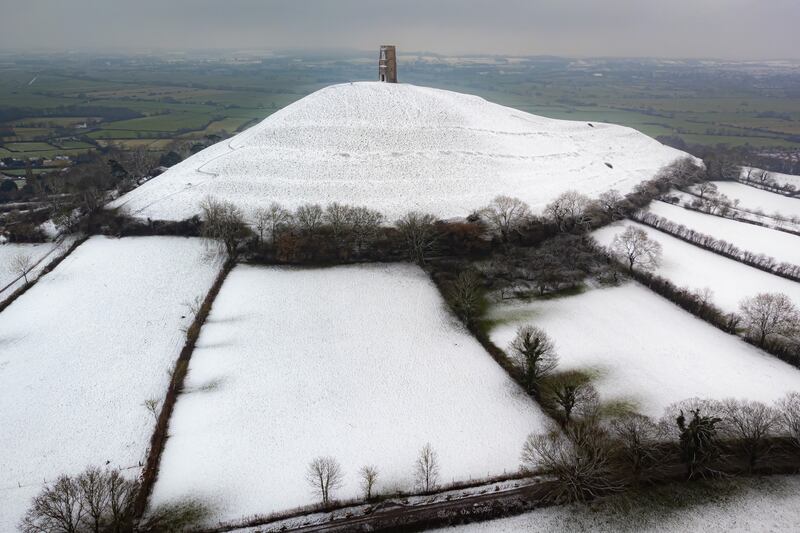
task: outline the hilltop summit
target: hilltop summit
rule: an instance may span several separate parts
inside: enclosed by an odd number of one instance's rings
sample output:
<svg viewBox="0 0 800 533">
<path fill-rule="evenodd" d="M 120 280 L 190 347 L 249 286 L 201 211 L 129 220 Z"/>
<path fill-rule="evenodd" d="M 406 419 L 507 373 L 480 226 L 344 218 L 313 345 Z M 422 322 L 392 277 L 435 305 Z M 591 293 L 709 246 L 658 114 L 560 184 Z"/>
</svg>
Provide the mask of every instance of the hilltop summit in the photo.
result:
<svg viewBox="0 0 800 533">
<path fill-rule="evenodd" d="M 476 96 L 405 84 L 362 82 L 326 87 L 279 111 L 244 132 L 194 155 L 111 204 L 134 217 L 158 220 L 181 220 L 200 213 L 200 203 L 208 196 L 229 200 L 247 212 L 276 200 L 290 209 L 307 202 L 325 204 L 333 201 L 370 207 L 382 211 L 390 220 L 412 209 L 428 212 L 444 218 L 465 216 L 500 194 L 518 196 L 538 211 L 565 190 L 576 189 L 592 197 L 612 187 L 627 193 L 638 183 L 651 178 L 661 167 L 686 154 L 665 146 L 630 128 L 607 124 L 549 119 L 492 103 Z"/>
</svg>

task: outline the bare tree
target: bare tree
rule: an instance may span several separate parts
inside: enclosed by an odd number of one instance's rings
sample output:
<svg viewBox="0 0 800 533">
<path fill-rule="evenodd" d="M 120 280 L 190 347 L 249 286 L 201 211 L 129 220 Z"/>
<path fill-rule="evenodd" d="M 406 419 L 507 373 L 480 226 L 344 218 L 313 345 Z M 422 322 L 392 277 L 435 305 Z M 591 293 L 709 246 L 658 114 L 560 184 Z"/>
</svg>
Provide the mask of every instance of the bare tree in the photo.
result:
<svg viewBox="0 0 800 533">
<path fill-rule="evenodd" d="M 157 165 L 158 161 L 158 154 L 154 152 L 150 152 L 145 146 L 140 146 L 132 150 L 127 150 L 117 154 L 120 163 L 132 178 L 139 178 L 148 176 Z"/>
<path fill-rule="evenodd" d="M 144 406 L 150 413 L 156 421 L 158 418 L 158 409 L 161 402 L 156 398 L 147 398 L 143 403 Z"/>
<path fill-rule="evenodd" d="M 757 342 L 759 346 L 764 347 L 768 339 L 773 336 L 793 336 L 800 328 L 800 312 L 794 304 L 784 293 L 761 293 L 753 297 L 743 299 L 739 306 L 744 325 L 747 329 L 748 335 Z"/>
<path fill-rule="evenodd" d="M 368 465 L 361 468 L 359 472 L 361 480 L 361 485 L 362 491 L 366 500 L 371 500 L 374 488 L 379 474 L 377 468 L 371 465 Z"/>
<path fill-rule="evenodd" d="M 35 262 L 30 255 L 22 253 L 13 256 L 10 261 L 8 268 L 11 273 L 24 278 L 25 285 L 29 283 L 28 276 L 35 266 Z"/>
<path fill-rule="evenodd" d="M 474 270 L 468 270 L 460 272 L 456 279 L 449 285 L 447 295 L 455 313 L 467 326 L 472 325 L 480 316 L 485 304 L 484 292 L 480 277 Z"/>
<path fill-rule="evenodd" d="M 77 478 L 77 485 L 85 507 L 85 519 L 93 533 L 99 533 L 103 527 L 105 518 L 108 511 L 110 494 L 106 476 L 104 472 L 96 467 L 90 467 Z"/>
<path fill-rule="evenodd" d="M 790 392 L 777 403 L 778 413 L 778 421 L 780 429 L 791 439 L 795 446 L 800 447 L 800 393 L 796 392 Z"/>
<path fill-rule="evenodd" d="M 636 266 L 643 270 L 654 270 L 660 264 L 661 254 L 661 245 L 657 241 L 650 239 L 644 230 L 629 225 L 621 234 L 617 234 L 614 238 L 611 245 L 611 253 L 619 260 L 627 265 L 631 274 Z"/>
<path fill-rule="evenodd" d="M 554 344 L 544 330 L 531 325 L 527 325 L 519 327 L 515 338 L 509 346 L 512 358 L 523 373 L 525 387 L 528 392 L 538 399 L 540 395 L 541 379 L 555 371 L 558 363 L 558 358 Z"/>
<path fill-rule="evenodd" d="M 413 211 L 405 215 L 397 221 L 396 225 L 406 244 L 409 257 L 414 261 L 421 265 L 425 263 L 426 258 L 429 253 L 434 250 L 438 237 L 438 233 L 435 226 L 436 219 L 433 215 L 420 213 Z"/>
<path fill-rule="evenodd" d="M 734 399 L 729 399 L 721 402 L 722 423 L 720 429 L 724 436 L 732 437 L 734 441 L 740 444 L 748 459 L 750 469 L 754 468 L 758 459 L 768 450 L 767 439 L 779 425 L 778 412 L 771 407 L 756 401 L 738 401 Z"/>
<path fill-rule="evenodd" d="M 117 533 L 131 530 L 132 526 L 134 498 L 139 488 L 138 483 L 126 479 L 119 470 L 105 470 L 95 467 L 90 467 L 76 477 L 61 476 L 51 484 L 46 484 L 42 491 L 34 498 L 31 505 L 20 524 L 20 529 L 26 533 L 58 532 L 75 533 L 107 531 Z"/>
<path fill-rule="evenodd" d="M 123 525 L 130 523 L 133 517 L 133 508 L 135 499 L 140 487 L 138 483 L 127 479 L 123 475 L 120 470 L 114 469 L 109 472 L 107 478 L 109 497 L 109 512 L 110 522 L 113 526 L 114 533 L 121 533 Z"/>
<path fill-rule="evenodd" d="M 241 210 L 230 202 L 216 200 L 209 196 L 201 204 L 203 219 L 202 235 L 206 238 L 217 242 L 221 250 L 227 253 L 228 259 L 235 260 L 238 255 L 240 243 L 249 235 L 249 231 L 245 223 Z"/>
<path fill-rule="evenodd" d="M 625 217 L 625 211 L 631 207 L 630 204 L 619 191 L 615 189 L 612 189 L 600 194 L 597 200 L 597 204 L 605 215 L 611 220 L 618 220 Z"/>
<path fill-rule="evenodd" d="M 547 387 L 550 394 L 550 401 L 557 406 L 559 413 L 564 425 L 569 424 L 572 420 L 573 415 L 588 416 L 596 412 L 599 402 L 599 397 L 595 388 L 581 376 L 568 374 L 558 377 Z"/>
<path fill-rule="evenodd" d="M 417 484 L 423 491 L 427 492 L 433 490 L 437 487 L 440 469 L 437 452 L 432 447 L 430 443 L 426 443 L 421 450 L 415 464 L 415 479 Z"/>
<path fill-rule="evenodd" d="M 356 207 L 349 210 L 348 215 L 348 223 L 353 235 L 355 248 L 359 249 L 376 236 L 384 218 L 380 212 L 363 207 Z"/>
<path fill-rule="evenodd" d="M 343 476 L 341 467 L 337 460 L 330 456 L 321 456 L 314 459 L 309 463 L 306 476 L 307 481 L 312 487 L 315 493 L 322 498 L 322 502 L 325 507 L 330 505 L 332 492 L 341 487 L 343 480 Z"/>
<path fill-rule="evenodd" d="M 546 473 L 553 476 L 558 481 L 548 497 L 557 502 L 585 501 L 601 495 L 620 490 L 623 484 L 616 480 L 617 475 L 609 456 L 609 444 L 603 432 L 595 424 L 574 424 L 565 431 L 552 431 L 546 434 L 530 434 L 524 443 L 521 458 L 523 471 Z"/>
<path fill-rule="evenodd" d="M 317 204 L 305 204 L 296 209 L 294 218 L 298 228 L 312 237 L 323 223 L 323 210 L 321 206 Z"/>
<path fill-rule="evenodd" d="M 661 432 L 658 425 L 647 417 L 636 413 L 629 413 L 613 420 L 610 427 L 625 461 L 629 467 L 631 475 L 637 484 L 642 473 L 647 467 L 658 463 L 660 459 L 657 445 L 661 439 Z"/>
<path fill-rule="evenodd" d="M 46 486 L 43 491 L 34 498 L 20 525 L 20 529 L 26 533 L 55 532 L 78 533 L 86 512 L 85 505 L 76 481 L 68 476 L 61 476 L 54 482 Z"/>
<path fill-rule="evenodd" d="M 334 202 L 327 206 L 323 215 L 323 219 L 331 228 L 335 240 L 339 242 L 344 236 L 352 231 L 352 217 L 350 214 L 353 208 L 352 207 Z"/>
<path fill-rule="evenodd" d="M 256 211 L 256 228 L 259 233 L 260 240 L 265 239 L 265 234 L 268 235 L 270 241 L 274 242 L 276 238 L 292 221 L 292 214 L 278 203 L 272 202 L 268 208 L 262 208 Z"/>
<path fill-rule="evenodd" d="M 496 197 L 489 205 L 480 211 L 481 215 L 495 231 L 499 232 L 503 242 L 507 242 L 511 232 L 520 229 L 530 216 L 530 208 L 526 203 L 517 198 L 502 195 Z"/>
<path fill-rule="evenodd" d="M 705 195 L 712 196 L 716 195 L 718 193 L 718 189 L 717 185 L 712 182 L 708 181 L 704 181 L 697 185 L 697 190 L 701 199 L 703 199 Z"/>
<path fill-rule="evenodd" d="M 270 217 L 269 210 L 260 206 L 253 213 L 253 224 L 258 235 L 259 243 L 264 243 L 264 234 L 269 226 Z"/>
<path fill-rule="evenodd" d="M 576 227 L 583 226 L 588 222 L 587 211 L 591 204 L 590 198 L 574 190 L 570 190 L 563 193 L 546 206 L 544 212 L 546 216 L 556 223 L 561 231 L 567 231 Z"/>
</svg>

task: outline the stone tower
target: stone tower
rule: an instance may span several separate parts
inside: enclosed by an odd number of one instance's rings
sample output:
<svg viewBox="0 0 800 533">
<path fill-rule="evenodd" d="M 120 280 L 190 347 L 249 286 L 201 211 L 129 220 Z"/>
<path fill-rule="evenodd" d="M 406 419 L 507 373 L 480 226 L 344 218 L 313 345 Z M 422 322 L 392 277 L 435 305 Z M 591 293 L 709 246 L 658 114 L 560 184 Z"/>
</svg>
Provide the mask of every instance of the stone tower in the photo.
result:
<svg viewBox="0 0 800 533">
<path fill-rule="evenodd" d="M 397 83 L 397 72 L 396 49 L 394 45 L 382 45 L 380 48 L 379 63 L 379 81 L 389 83 Z"/>
</svg>

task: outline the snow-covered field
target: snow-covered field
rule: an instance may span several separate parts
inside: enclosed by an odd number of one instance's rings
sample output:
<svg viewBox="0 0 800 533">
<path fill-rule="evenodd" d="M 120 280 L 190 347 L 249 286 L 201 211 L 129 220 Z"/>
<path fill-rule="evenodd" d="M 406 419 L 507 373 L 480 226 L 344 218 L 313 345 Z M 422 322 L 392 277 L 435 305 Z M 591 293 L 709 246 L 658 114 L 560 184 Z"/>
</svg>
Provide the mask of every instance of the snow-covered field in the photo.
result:
<svg viewBox="0 0 800 533">
<path fill-rule="evenodd" d="M 793 390 L 800 390 L 800 370 L 795 368 L 700 320 L 635 282 L 620 287 L 590 290 L 580 295 L 540 301 L 495 305 L 489 315 L 500 322 L 490 333 L 491 340 L 504 349 L 512 341 L 519 326 L 529 323 L 543 328 L 555 342 L 560 359 L 559 368 L 563 370 L 592 369 L 600 374 L 595 383 L 602 400 L 630 400 L 642 414 L 658 417 L 669 404 L 692 397 L 726 398 L 737 397 L 770 402 Z"/>
<path fill-rule="evenodd" d="M 800 190 L 800 176 L 773 172 L 768 172 L 770 178 L 772 178 L 776 184 L 780 186 L 791 185 Z M 747 179 L 748 171 L 750 171 L 750 167 L 742 167 L 741 176 L 743 179 Z M 755 179 L 755 176 L 763 172 L 761 169 L 753 168 L 751 174 L 751 178 Z"/>
<path fill-rule="evenodd" d="M 615 508 L 612 502 L 598 506 L 569 505 L 543 508 L 519 516 L 435 530 L 439 533 L 516 533 L 520 532 L 557 533 L 587 532 L 606 533 L 628 532 L 655 533 L 693 532 L 714 533 L 788 532 L 797 530 L 800 523 L 800 476 L 776 476 L 764 478 L 750 478 L 738 482 L 739 488 L 733 491 L 722 489 L 710 497 L 692 498 L 689 491 L 682 506 L 676 506 L 674 500 L 656 507 L 650 502 L 640 505 L 623 504 Z M 675 486 L 676 493 L 686 491 L 685 486 Z"/>
<path fill-rule="evenodd" d="M 318 502 L 305 479 L 307 465 L 315 456 L 330 455 L 339 461 L 345 474 L 343 487 L 334 496 L 348 498 L 359 496 L 358 468 L 373 463 L 380 471 L 377 491 L 413 487 L 413 465 L 421 447 L 429 441 L 440 456 L 442 483 L 517 471 L 521 446 L 528 433 L 542 430 L 547 418 L 467 332 L 450 316 L 436 288 L 419 268 L 403 265 L 300 270 L 238 266 L 227 279 L 204 326 L 190 364 L 186 391 L 178 398 L 151 503 L 157 505 L 188 498 L 203 500 L 214 509 L 213 520 L 229 521 Z"/>
<path fill-rule="evenodd" d="M 714 182 L 720 192 L 732 200 L 739 200 L 739 207 L 756 212 L 761 211 L 765 215 L 772 217 L 777 213 L 787 218 L 800 217 L 800 198 L 793 198 L 752 187 L 738 182 L 721 181 Z"/>
<path fill-rule="evenodd" d="M 199 239 L 152 237 L 113 239 L 95 237 L 82 244 L 55 269 L 0 314 L 0 473 L 0 531 L 13 531 L 44 480 L 52 480 L 62 473 L 75 474 L 90 464 L 120 466 L 137 476 L 154 426 L 154 419 L 142 403 L 149 398 L 162 399 L 167 387 L 169 372 L 184 342 L 183 328 L 191 322 L 184 302 L 206 294 L 220 266 L 203 260 L 205 249 Z"/>
<path fill-rule="evenodd" d="M 628 224 L 641 228 L 653 239 L 659 242 L 663 248 L 662 262 L 656 273 L 670 280 L 677 285 L 697 290 L 708 288 L 713 291 L 713 301 L 724 310 L 730 312 L 738 312 L 739 303 L 743 298 L 753 296 L 762 292 L 775 292 L 787 294 L 796 304 L 800 306 L 800 284 L 756 269 L 685 242 L 641 224 L 629 221 L 612 224 L 592 233 L 601 245 L 609 246 L 615 235 L 621 233 Z"/>
<path fill-rule="evenodd" d="M 772 257 L 781 262 L 800 264 L 800 236 L 777 230 L 708 214 L 702 213 L 659 201 L 653 201 L 648 208 L 648 211 L 694 230 L 733 244 L 743 250 Z"/>
<path fill-rule="evenodd" d="M 391 221 L 412 209 L 426 211 L 445 218 L 465 216 L 501 193 L 520 197 L 537 210 L 567 189 L 578 189 L 591 197 L 614 187 L 625 194 L 641 181 L 649 179 L 663 166 L 685 155 L 629 128 L 614 125 L 549 119 L 491 103 L 475 96 L 405 84 L 363 82 L 330 86 L 303 98 L 233 138 L 203 150 L 111 204 L 123 208 L 135 217 L 176 220 L 199 214 L 199 205 L 208 195 L 235 202 L 247 212 L 275 200 L 291 208 L 306 202 L 361 204 L 382 211 Z"/>
<path fill-rule="evenodd" d="M 56 249 L 59 245 L 51 242 L 38 244 L 16 243 L 10 243 L 0 244 L 0 301 L 2 301 L 13 292 L 23 285 L 23 280 L 14 281 L 18 278 L 19 273 L 13 270 L 11 265 L 15 257 L 20 255 L 29 257 L 31 261 L 38 264 L 28 275 L 29 280 L 35 279 L 43 268 L 60 252 Z M 61 250 L 67 250 L 69 243 L 61 244 Z"/>
</svg>

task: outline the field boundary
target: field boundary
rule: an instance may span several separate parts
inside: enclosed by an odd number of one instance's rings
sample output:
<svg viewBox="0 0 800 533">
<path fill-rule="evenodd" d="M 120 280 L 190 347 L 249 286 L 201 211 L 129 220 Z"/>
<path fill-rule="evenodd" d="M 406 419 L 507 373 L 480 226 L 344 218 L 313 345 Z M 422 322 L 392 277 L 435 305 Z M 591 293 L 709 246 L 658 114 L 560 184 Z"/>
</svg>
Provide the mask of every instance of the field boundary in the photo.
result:
<svg viewBox="0 0 800 533">
<path fill-rule="evenodd" d="M 55 258 L 48 264 L 44 267 L 36 278 L 13 292 L 4 300 L 0 301 L 0 313 L 11 305 L 15 300 L 21 296 L 37 283 L 42 277 L 51 272 L 79 246 L 91 237 L 87 235 L 75 241 L 62 255 Z M 7 289 L 24 276 L 20 276 L 1 290 L 0 293 Z M 38 262 L 37 265 L 58 248 L 55 247 Z"/>
<path fill-rule="evenodd" d="M 687 210 L 738 222 L 746 223 L 765 228 L 788 233 L 793 235 L 800 236 L 800 231 L 795 230 L 777 225 L 770 225 L 766 223 L 747 218 L 725 216 L 721 214 L 704 211 L 686 204 L 681 205 L 659 199 L 659 201 L 682 208 Z M 733 209 L 758 217 L 768 218 L 776 222 L 781 222 L 777 219 L 768 215 L 762 215 L 741 207 L 737 207 Z M 700 196 L 692 192 L 682 190 L 681 192 L 692 196 L 701 200 Z"/>
<path fill-rule="evenodd" d="M 160 461 L 168 436 L 167 432 L 170 419 L 179 395 L 182 390 L 187 373 L 189 363 L 201 330 L 210 312 L 212 306 L 223 285 L 226 278 L 235 265 L 232 261 L 226 260 L 196 314 L 186 333 L 186 340 L 172 371 L 169 385 L 151 438 L 146 461 L 140 478 L 141 484 L 134 503 L 134 520 L 140 520 L 146 509 L 148 500 L 158 475 Z"/>
<path fill-rule="evenodd" d="M 785 262 L 779 263 L 775 258 L 762 254 L 757 254 L 740 249 L 731 243 L 691 229 L 681 224 L 676 223 L 653 213 L 639 211 L 631 214 L 630 219 L 704 250 L 708 251 L 770 274 L 796 282 L 800 282 L 800 265 Z M 680 226 L 685 227 L 687 235 L 680 234 L 676 229 Z M 760 258 L 762 262 L 756 261 Z"/>
<path fill-rule="evenodd" d="M 763 184 L 740 178 L 734 178 L 733 181 L 761 190 L 762 190 L 783 196 L 796 199 L 800 196 L 800 190 L 792 192 L 786 190 L 779 187 L 775 187 L 767 184 Z"/>
</svg>

